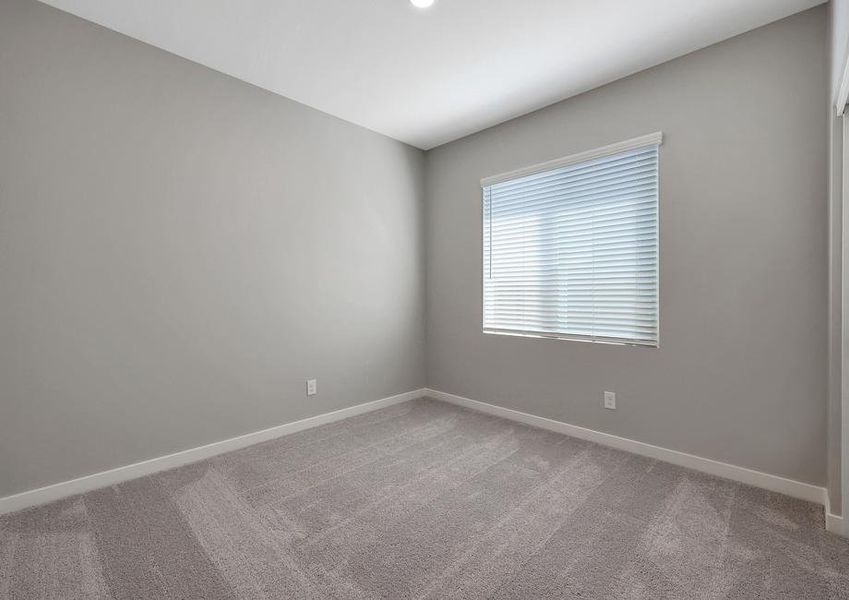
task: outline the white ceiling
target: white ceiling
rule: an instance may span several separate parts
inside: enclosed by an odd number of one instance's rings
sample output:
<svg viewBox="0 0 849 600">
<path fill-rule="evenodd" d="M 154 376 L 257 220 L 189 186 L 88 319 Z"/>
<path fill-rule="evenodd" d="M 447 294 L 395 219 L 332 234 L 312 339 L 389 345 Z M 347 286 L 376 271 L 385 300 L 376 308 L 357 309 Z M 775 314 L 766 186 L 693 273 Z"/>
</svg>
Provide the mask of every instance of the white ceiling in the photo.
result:
<svg viewBox="0 0 849 600">
<path fill-rule="evenodd" d="M 429 10 L 416 9 L 406 0 L 43 0 L 53 6 L 328 113 L 424 149 L 428 149 L 824 2 L 824 0 L 438 0 Z"/>
</svg>

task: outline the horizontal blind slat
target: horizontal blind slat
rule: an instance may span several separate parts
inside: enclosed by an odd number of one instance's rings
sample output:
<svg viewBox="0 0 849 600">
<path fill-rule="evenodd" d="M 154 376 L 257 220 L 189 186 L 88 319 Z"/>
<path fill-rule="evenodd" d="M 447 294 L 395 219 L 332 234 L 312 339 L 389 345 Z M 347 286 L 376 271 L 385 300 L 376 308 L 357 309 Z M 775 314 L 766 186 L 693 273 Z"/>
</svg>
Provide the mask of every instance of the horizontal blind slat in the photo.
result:
<svg viewBox="0 0 849 600">
<path fill-rule="evenodd" d="M 658 146 L 654 144 L 497 183 L 483 188 L 484 332 L 563 337 L 653 345 L 657 342 L 657 290 Z"/>
</svg>

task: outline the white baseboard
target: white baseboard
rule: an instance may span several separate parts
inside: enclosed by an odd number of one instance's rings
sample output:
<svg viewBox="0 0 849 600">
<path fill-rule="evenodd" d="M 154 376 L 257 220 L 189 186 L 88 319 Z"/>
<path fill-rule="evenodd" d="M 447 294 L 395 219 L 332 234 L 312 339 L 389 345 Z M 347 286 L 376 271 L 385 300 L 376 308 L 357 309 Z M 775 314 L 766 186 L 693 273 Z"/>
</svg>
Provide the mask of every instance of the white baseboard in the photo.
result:
<svg viewBox="0 0 849 600">
<path fill-rule="evenodd" d="M 829 497 L 826 492 L 824 495 L 825 519 L 827 531 L 834 533 L 841 536 L 849 538 L 849 521 L 846 520 L 841 516 L 836 515 L 831 512 L 831 507 Z"/>
<path fill-rule="evenodd" d="M 427 388 L 426 393 L 430 397 L 477 411 L 493 415 L 611 447 L 746 484 L 823 505 L 826 497 L 826 490 L 822 487 L 781 477 L 661 447 L 526 413 Z"/>
<path fill-rule="evenodd" d="M 849 527 L 847 527 L 846 521 L 843 517 L 826 512 L 825 519 L 826 517 L 826 530 L 837 535 L 847 538 L 849 538 Z"/>
<path fill-rule="evenodd" d="M 0 498 L 0 515 L 51 502 L 63 498 L 83 493 L 199 461 L 228 452 L 287 435 L 400 403 L 424 396 L 425 390 L 419 389 L 300 420 L 183 451 L 32 490 Z"/>
<path fill-rule="evenodd" d="M 827 494 L 824 488 L 681 452 L 660 447 L 538 416 L 431 389 L 420 389 L 312 417 L 156 458 L 5 497 L 0 498 L 0 515 L 13 512 L 203 460 L 218 455 L 322 425 L 383 408 L 427 395 L 436 399 L 463 407 L 634 453 L 823 505 L 826 509 L 826 526 L 829 531 L 849 537 L 849 527 L 846 519 L 830 513 Z"/>
</svg>

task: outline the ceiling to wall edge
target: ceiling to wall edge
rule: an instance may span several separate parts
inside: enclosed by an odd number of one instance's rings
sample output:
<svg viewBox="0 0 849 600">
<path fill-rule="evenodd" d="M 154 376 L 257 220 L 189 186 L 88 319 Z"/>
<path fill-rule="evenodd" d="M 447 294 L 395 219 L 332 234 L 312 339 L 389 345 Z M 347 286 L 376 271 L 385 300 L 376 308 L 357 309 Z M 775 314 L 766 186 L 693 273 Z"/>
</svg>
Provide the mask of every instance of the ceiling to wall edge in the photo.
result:
<svg viewBox="0 0 849 600">
<path fill-rule="evenodd" d="M 710 42 L 675 56 L 669 57 L 590 84 L 553 100 L 547 100 L 507 115 L 497 121 L 469 131 L 453 136 L 434 144 L 415 144 L 391 135 L 354 119 L 349 119 L 312 105 L 231 73 L 176 53 L 135 36 L 115 29 L 92 15 L 81 16 L 48 0 L 38 0 L 40 3 L 116 34 L 123 36 L 179 58 L 221 74 L 284 99 L 307 107 L 318 112 L 422 151 L 426 152 L 475 135 L 601 88 L 695 53 L 805 12 L 816 9 L 831 0 L 815 0 L 816 4 L 747 29 Z M 839 92 L 849 97 L 849 62 L 843 87 Z"/>
</svg>

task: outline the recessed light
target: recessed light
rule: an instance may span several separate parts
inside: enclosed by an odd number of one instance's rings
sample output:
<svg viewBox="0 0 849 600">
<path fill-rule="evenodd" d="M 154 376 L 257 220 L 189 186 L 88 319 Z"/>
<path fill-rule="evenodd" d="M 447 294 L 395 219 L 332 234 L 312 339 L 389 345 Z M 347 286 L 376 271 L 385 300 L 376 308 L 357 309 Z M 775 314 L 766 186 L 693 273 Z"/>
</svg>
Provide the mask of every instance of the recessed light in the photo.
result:
<svg viewBox="0 0 849 600">
<path fill-rule="evenodd" d="M 418 8 L 427 8 L 433 5 L 435 0 L 410 0 L 412 5 Z"/>
</svg>

